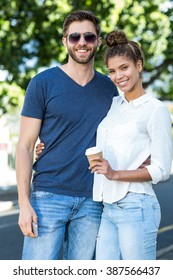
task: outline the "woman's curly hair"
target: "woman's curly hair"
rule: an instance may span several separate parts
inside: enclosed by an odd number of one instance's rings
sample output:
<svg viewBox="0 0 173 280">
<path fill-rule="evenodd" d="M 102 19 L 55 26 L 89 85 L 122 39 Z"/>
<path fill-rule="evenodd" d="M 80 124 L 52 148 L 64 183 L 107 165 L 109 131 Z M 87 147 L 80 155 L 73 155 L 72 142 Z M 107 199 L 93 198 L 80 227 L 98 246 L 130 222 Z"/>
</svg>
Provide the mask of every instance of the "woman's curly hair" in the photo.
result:
<svg viewBox="0 0 173 280">
<path fill-rule="evenodd" d="M 144 64 L 144 59 L 142 51 L 138 43 L 133 41 L 128 40 L 124 32 L 120 30 L 116 31 L 113 31 L 108 34 L 107 33 L 106 39 L 107 49 L 105 55 L 105 62 L 107 66 L 108 64 L 108 60 L 113 57 L 116 56 L 124 56 L 133 61 L 136 64 L 140 59 L 142 62 L 142 67 Z"/>
</svg>

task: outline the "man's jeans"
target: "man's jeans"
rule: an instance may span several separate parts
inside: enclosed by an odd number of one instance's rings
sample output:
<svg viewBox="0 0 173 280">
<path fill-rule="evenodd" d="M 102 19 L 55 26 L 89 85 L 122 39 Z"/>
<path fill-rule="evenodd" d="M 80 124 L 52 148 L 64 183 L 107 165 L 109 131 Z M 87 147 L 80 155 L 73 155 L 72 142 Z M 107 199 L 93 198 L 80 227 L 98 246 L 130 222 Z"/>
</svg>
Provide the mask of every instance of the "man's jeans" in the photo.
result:
<svg viewBox="0 0 173 280">
<path fill-rule="evenodd" d="M 104 206 L 97 242 L 96 249 L 96 259 L 103 260 L 117 260 L 121 259 L 128 260 L 156 260 L 156 242 L 158 229 L 160 221 L 160 207 L 156 197 L 145 194 L 135 193 L 128 193 L 125 198 L 122 199 L 116 203 L 110 204 L 105 203 Z"/>
<path fill-rule="evenodd" d="M 92 198 L 74 197 L 49 193 L 49 192 L 38 191 L 32 193 L 31 204 L 35 210 L 38 217 L 38 237 L 36 238 L 25 237 L 24 242 L 23 255 L 22 260 L 58 260 L 63 241 L 64 243 L 64 259 L 73 260 L 89 260 L 94 259 L 95 253 L 96 235 L 97 237 L 103 207 L 101 202 L 93 202 Z"/>
</svg>

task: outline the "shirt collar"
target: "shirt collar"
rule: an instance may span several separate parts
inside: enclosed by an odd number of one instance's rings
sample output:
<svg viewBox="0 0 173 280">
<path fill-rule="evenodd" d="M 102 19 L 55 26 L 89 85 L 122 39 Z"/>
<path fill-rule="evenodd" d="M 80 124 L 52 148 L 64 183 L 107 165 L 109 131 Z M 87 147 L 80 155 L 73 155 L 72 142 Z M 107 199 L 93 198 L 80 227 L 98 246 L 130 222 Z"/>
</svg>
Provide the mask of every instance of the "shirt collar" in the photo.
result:
<svg viewBox="0 0 173 280">
<path fill-rule="evenodd" d="M 133 107 L 137 107 L 144 103 L 149 101 L 152 97 L 152 93 L 147 93 L 134 100 L 133 100 L 129 102 L 135 106 Z M 128 103 L 129 103 L 126 99 L 124 95 L 124 93 L 122 93 L 121 99 L 118 100 L 118 102 L 120 105 L 125 102 Z"/>
</svg>

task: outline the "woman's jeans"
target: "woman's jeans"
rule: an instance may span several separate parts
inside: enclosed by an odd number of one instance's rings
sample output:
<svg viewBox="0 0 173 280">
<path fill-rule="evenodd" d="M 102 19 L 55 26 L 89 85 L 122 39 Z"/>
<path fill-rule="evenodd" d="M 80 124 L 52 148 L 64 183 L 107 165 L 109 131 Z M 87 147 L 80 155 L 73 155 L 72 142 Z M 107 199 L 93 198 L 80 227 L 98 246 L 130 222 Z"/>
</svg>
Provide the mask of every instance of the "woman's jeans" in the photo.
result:
<svg viewBox="0 0 173 280">
<path fill-rule="evenodd" d="M 35 210 L 38 217 L 38 238 L 25 237 L 24 242 L 23 254 L 22 259 L 25 260 L 57 260 L 62 247 L 62 243 L 64 243 L 64 259 L 73 260 L 89 260 L 94 259 L 95 255 L 96 235 L 97 237 L 103 206 L 101 202 L 93 202 L 92 198 L 80 197 L 74 197 L 49 193 L 49 192 L 38 191 L 32 193 L 31 204 Z"/>
<path fill-rule="evenodd" d="M 104 207 L 99 232 L 97 239 L 96 252 L 96 259 L 101 260 L 121 260 L 119 259 L 128 260 L 156 260 L 156 248 L 157 234 L 160 221 L 160 207 L 157 198 L 154 196 L 143 194 L 130 192 L 125 196 L 126 197 L 115 203 L 111 204 L 104 203 Z"/>
</svg>

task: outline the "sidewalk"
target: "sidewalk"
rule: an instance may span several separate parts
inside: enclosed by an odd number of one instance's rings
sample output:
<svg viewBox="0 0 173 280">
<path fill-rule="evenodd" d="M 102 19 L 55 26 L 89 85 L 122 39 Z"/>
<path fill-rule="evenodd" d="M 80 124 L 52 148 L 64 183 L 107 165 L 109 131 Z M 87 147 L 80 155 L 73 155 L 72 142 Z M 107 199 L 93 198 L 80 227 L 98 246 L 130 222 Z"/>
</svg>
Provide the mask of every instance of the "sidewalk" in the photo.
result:
<svg viewBox="0 0 173 280">
<path fill-rule="evenodd" d="M 16 174 L 15 170 L 8 170 L 4 172 L 2 172 L 4 173 L 0 175 L 0 203 L 2 199 L 1 200 L 1 195 L 5 195 L 8 196 L 8 194 L 13 194 L 11 193 L 17 194 L 17 189 Z"/>
<path fill-rule="evenodd" d="M 5 199 L 8 197 L 8 194 L 12 194 L 12 193 L 16 194 L 17 192 L 17 188 L 16 177 L 15 170 L 5 170 L 7 171 L 3 171 L 3 173 L 0 177 L 0 214 L 3 212 L 11 210 L 14 206 L 14 202 L 9 200 L 9 201 Z"/>
</svg>

